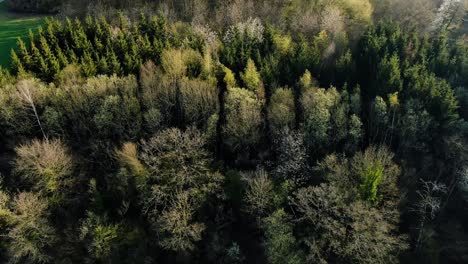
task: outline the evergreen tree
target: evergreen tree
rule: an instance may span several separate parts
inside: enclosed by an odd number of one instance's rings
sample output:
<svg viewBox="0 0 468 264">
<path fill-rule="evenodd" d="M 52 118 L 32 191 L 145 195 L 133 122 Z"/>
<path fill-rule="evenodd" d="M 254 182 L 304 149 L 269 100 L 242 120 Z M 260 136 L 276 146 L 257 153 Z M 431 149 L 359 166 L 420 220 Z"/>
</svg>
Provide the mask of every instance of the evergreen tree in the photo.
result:
<svg viewBox="0 0 468 264">
<path fill-rule="evenodd" d="M 25 73 L 25 71 L 22 63 L 18 56 L 14 50 L 11 50 L 11 69 L 14 74 L 21 75 Z"/>
</svg>

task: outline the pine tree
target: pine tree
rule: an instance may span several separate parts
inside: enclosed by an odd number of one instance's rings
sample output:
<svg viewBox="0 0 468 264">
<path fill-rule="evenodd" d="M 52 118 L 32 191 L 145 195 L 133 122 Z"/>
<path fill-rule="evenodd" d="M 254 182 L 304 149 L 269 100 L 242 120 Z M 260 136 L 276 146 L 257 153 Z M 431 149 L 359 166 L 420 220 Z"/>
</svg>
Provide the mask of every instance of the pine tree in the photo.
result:
<svg viewBox="0 0 468 264">
<path fill-rule="evenodd" d="M 125 31 L 129 29 L 129 23 L 127 18 L 124 14 L 124 13 L 120 11 L 118 14 L 118 22 L 119 22 L 118 24 L 123 32 L 124 31 Z"/>
<path fill-rule="evenodd" d="M 111 28 L 109 24 L 108 24 L 106 20 L 103 16 L 99 18 L 100 19 L 95 22 L 99 24 L 98 29 L 100 29 L 100 31 L 97 31 L 97 35 L 100 39 L 102 42 L 107 44 L 111 39 Z"/>
<path fill-rule="evenodd" d="M 142 60 L 140 55 L 138 51 L 139 49 L 136 43 L 133 38 L 134 37 L 130 37 L 130 40 L 128 44 L 128 50 L 125 52 L 124 57 L 124 68 L 125 66 L 124 72 L 127 73 L 135 73 L 139 70 L 142 63 Z"/>
<path fill-rule="evenodd" d="M 65 21 L 64 32 L 63 30 L 64 38 L 64 42 L 69 43 L 73 43 L 73 35 L 74 29 L 73 24 L 70 18 L 67 17 Z"/>
<path fill-rule="evenodd" d="M 56 59 L 55 56 L 52 56 L 49 60 L 48 62 L 49 66 L 49 74 L 48 72 L 49 79 L 47 80 L 51 81 L 53 80 L 55 76 L 59 73 L 61 69 L 59 60 Z"/>
<path fill-rule="evenodd" d="M 251 91 L 256 93 L 257 97 L 260 99 L 264 99 L 265 97 L 265 93 L 263 85 L 261 81 L 260 73 L 258 71 L 253 60 L 252 59 L 248 59 L 247 64 L 243 73 L 241 73 L 241 78 L 243 81 L 246 88 Z"/>
<path fill-rule="evenodd" d="M 107 74 L 112 74 L 112 72 L 111 72 L 108 64 L 106 58 L 106 56 L 101 56 L 99 60 L 98 61 L 98 70 L 100 73 Z"/>
<path fill-rule="evenodd" d="M 36 46 L 34 42 L 31 42 L 31 51 L 32 57 L 31 64 L 28 68 L 28 70 L 30 70 L 34 72 L 42 72 L 45 70 L 46 70 L 44 66 L 45 64 L 44 59 L 41 54 L 39 49 Z"/>
<path fill-rule="evenodd" d="M 147 34 L 143 35 L 145 36 L 139 35 L 138 34 L 137 40 L 137 44 L 140 55 L 141 58 L 148 59 L 150 58 L 153 52 L 153 50 L 151 46 L 151 43 Z"/>
<path fill-rule="evenodd" d="M 107 49 L 106 54 L 107 61 L 109 64 L 109 69 L 111 73 L 116 73 L 114 74 L 120 75 L 122 70 L 121 65 L 121 64 L 118 59 L 118 58 L 112 49 Z"/>
<path fill-rule="evenodd" d="M 20 38 L 19 37 L 17 43 L 19 51 L 19 56 L 18 56 L 24 66 L 25 64 L 27 68 L 28 67 L 31 65 L 32 60 L 31 55 L 30 55 L 25 43 L 24 42 L 21 38 Z"/>
<path fill-rule="evenodd" d="M 36 39 L 38 39 L 40 41 L 41 38 L 44 37 L 44 33 L 42 25 L 41 27 L 40 25 L 37 29 L 36 35 L 37 35 Z"/>
<path fill-rule="evenodd" d="M 15 51 L 12 48 L 11 53 L 11 67 L 12 73 L 18 75 L 22 75 L 25 71 L 22 63 Z"/>
<path fill-rule="evenodd" d="M 57 44 L 55 47 L 55 53 L 56 51 L 58 61 L 60 68 L 62 68 L 66 67 L 69 63 L 67 58 L 60 47 Z"/>
<path fill-rule="evenodd" d="M 165 45 L 163 41 L 155 37 L 153 37 L 152 45 L 152 49 L 153 51 L 151 57 L 148 59 L 150 59 L 157 62 L 160 61 L 160 57 L 165 47 Z"/>
<path fill-rule="evenodd" d="M 380 62 L 378 66 L 377 85 L 376 89 L 377 95 L 381 96 L 385 96 L 388 94 L 401 91 L 403 86 L 403 81 L 401 77 L 400 62 L 397 54 L 393 54 L 391 57 L 387 56 Z"/>
<path fill-rule="evenodd" d="M 138 28 L 139 32 L 146 35 L 146 34 L 148 30 L 148 19 L 146 15 L 142 12 L 140 12 L 139 19 Z"/>
<path fill-rule="evenodd" d="M 96 37 L 96 25 L 94 20 L 89 14 L 85 19 L 85 27 L 84 25 L 85 32 L 88 37 L 88 38 L 93 39 Z"/>
<path fill-rule="evenodd" d="M 73 64 L 78 64 L 79 60 L 79 59 L 74 50 L 70 48 L 67 47 L 66 52 L 67 50 L 67 56 L 69 59 L 67 60 Z"/>
<path fill-rule="evenodd" d="M 60 32 L 58 26 L 59 28 L 61 24 L 59 22 L 57 27 L 57 21 L 53 19 L 46 18 L 46 28 L 45 37 L 47 40 L 47 41 L 51 47 L 58 45 L 58 37 Z"/>
<path fill-rule="evenodd" d="M 33 43 L 35 40 L 35 36 L 32 30 L 33 29 L 29 29 L 28 34 L 30 42 L 31 43 Z"/>
<path fill-rule="evenodd" d="M 80 57 L 85 55 L 85 52 L 89 52 L 93 49 L 92 48 L 89 41 L 88 40 L 84 29 L 80 21 L 81 20 L 76 19 L 73 23 L 74 26 L 72 34 L 72 40 L 71 44 L 75 49 L 76 54 Z"/>
<path fill-rule="evenodd" d="M 85 52 L 82 58 L 81 57 L 82 70 L 84 75 L 90 77 L 88 76 L 92 76 L 96 75 L 97 71 L 96 65 L 95 64 L 91 56 L 88 52 Z"/>
<path fill-rule="evenodd" d="M 95 37 L 93 43 L 95 44 L 93 45 L 95 50 L 98 52 L 102 52 L 104 51 L 104 47 L 103 43 L 98 39 L 100 38 Z"/>
<path fill-rule="evenodd" d="M 47 77 L 47 80 L 52 81 L 53 77 L 60 71 L 60 64 L 50 48 L 45 37 L 41 36 L 39 39 L 42 52 L 42 55 L 44 59 L 45 64 L 47 64 L 47 67 L 48 71 L 44 73 Z"/>
<path fill-rule="evenodd" d="M 148 26 L 148 34 L 155 37 L 160 39 L 165 42 L 166 30 L 166 22 L 164 17 L 162 16 L 152 16 L 149 21 Z"/>
</svg>

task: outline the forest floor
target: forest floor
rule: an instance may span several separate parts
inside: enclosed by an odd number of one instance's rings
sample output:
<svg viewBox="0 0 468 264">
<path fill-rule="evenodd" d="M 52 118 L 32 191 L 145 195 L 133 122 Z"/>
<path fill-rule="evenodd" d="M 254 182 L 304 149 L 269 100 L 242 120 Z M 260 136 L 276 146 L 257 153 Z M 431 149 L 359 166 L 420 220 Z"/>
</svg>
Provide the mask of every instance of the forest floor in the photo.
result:
<svg viewBox="0 0 468 264">
<path fill-rule="evenodd" d="M 37 30 L 38 26 L 44 23 L 44 16 L 29 14 L 23 14 L 11 12 L 7 10 L 6 3 L 0 0 L 0 66 L 5 67 L 9 67 L 10 61 L 10 53 L 11 49 L 15 47 L 18 37 L 27 38 L 30 29 Z"/>
</svg>

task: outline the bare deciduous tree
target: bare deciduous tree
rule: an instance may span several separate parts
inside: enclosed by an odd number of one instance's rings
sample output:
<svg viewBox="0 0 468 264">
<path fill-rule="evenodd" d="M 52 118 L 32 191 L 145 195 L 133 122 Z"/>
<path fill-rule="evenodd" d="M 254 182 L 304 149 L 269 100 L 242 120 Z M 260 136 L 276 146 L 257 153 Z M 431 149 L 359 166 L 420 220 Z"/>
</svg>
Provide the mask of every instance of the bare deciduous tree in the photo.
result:
<svg viewBox="0 0 468 264">
<path fill-rule="evenodd" d="M 427 222 L 433 220 L 441 210 L 443 196 L 447 193 L 448 190 L 446 185 L 442 183 L 435 181 L 429 181 L 421 180 L 422 189 L 417 192 L 419 199 L 415 206 L 412 210 L 419 214 L 420 218 L 420 223 L 418 229 L 418 233 L 416 241 L 416 246 L 419 247 L 422 241 L 421 241 L 423 234 L 424 228 Z"/>
<path fill-rule="evenodd" d="M 18 82 L 16 86 L 17 88 L 17 93 L 18 97 L 21 101 L 25 107 L 27 107 L 31 109 L 33 113 L 37 123 L 40 128 L 42 134 L 44 139 L 47 141 L 48 137 L 44 130 L 36 107 L 35 99 L 37 95 L 38 91 L 37 83 L 35 80 L 31 79 L 26 79 L 28 80 L 22 80 Z"/>
</svg>

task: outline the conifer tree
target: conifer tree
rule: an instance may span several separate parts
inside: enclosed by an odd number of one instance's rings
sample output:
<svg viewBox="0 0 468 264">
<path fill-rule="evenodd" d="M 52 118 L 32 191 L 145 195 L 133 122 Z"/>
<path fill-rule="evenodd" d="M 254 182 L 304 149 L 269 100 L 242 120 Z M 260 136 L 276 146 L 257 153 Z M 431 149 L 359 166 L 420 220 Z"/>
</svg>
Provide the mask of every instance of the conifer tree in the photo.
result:
<svg viewBox="0 0 468 264">
<path fill-rule="evenodd" d="M 18 58 L 21 60 L 22 64 L 29 66 L 31 63 L 32 59 L 30 54 L 24 42 L 21 38 L 18 38 L 17 45 L 19 50 L 19 54 Z"/>
<path fill-rule="evenodd" d="M 107 49 L 106 53 L 106 57 L 109 64 L 109 68 L 112 73 L 116 73 L 117 75 L 121 74 L 122 68 L 121 69 L 121 64 L 118 59 L 117 55 L 115 53 L 112 49 Z"/>
<path fill-rule="evenodd" d="M 46 65 L 47 63 L 48 71 L 45 73 L 47 77 L 47 80 L 52 80 L 54 76 L 58 73 L 60 69 L 60 65 L 58 61 L 50 48 L 48 43 L 44 36 L 41 36 L 39 40 L 40 42 L 41 49 Z"/>
<path fill-rule="evenodd" d="M 86 52 L 81 59 L 82 69 L 85 76 L 93 76 L 97 73 L 97 69 L 95 64 L 90 54 Z"/>
<path fill-rule="evenodd" d="M 79 59 L 74 50 L 70 48 L 67 48 L 67 55 L 69 62 L 71 62 L 73 64 L 77 64 L 79 63 Z"/>
<path fill-rule="evenodd" d="M 403 86 L 403 82 L 401 78 L 400 63 L 397 54 L 393 54 L 391 57 L 385 56 L 378 66 L 377 80 L 378 86 L 376 87 L 377 95 L 381 96 L 385 96 L 391 93 L 400 92 Z"/>
<path fill-rule="evenodd" d="M 57 45 L 55 47 L 55 51 L 57 58 L 60 69 L 64 68 L 69 64 L 68 59 L 64 53 L 63 52 L 61 48 Z"/>
<path fill-rule="evenodd" d="M 255 93 L 259 99 L 264 99 L 265 97 L 265 93 L 263 85 L 261 81 L 260 73 L 258 72 L 254 62 L 252 59 L 248 59 L 246 67 L 243 73 L 241 73 L 241 77 L 246 88 L 251 91 Z"/>
<path fill-rule="evenodd" d="M 11 53 L 11 68 L 13 73 L 19 75 L 23 74 L 25 71 L 22 63 L 15 51 L 12 48 Z"/>
</svg>

